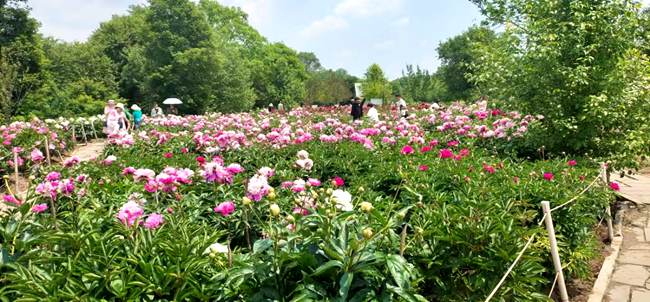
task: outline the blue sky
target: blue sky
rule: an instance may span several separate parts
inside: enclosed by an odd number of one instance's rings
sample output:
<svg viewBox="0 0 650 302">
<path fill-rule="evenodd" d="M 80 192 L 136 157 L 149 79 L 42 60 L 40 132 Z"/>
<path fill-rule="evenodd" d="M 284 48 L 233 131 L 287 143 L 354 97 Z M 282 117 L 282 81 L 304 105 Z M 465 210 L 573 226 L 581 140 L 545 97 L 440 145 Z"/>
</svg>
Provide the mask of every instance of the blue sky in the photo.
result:
<svg viewBox="0 0 650 302">
<path fill-rule="evenodd" d="M 251 24 L 271 41 L 281 41 L 297 50 L 314 52 L 326 68 L 343 68 L 360 77 L 371 63 L 379 63 L 391 79 L 398 77 L 406 64 L 419 65 L 433 71 L 439 64 L 435 49 L 439 43 L 462 32 L 470 26 L 481 22 L 481 17 L 476 7 L 467 0 L 220 0 L 222 4 L 239 6 L 248 13 Z M 83 41 L 103 22 L 109 20 L 113 14 L 126 14 L 130 5 L 147 3 L 145 0 L 28 0 L 33 14 L 42 24 L 41 31 L 45 34 L 66 41 Z"/>
</svg>

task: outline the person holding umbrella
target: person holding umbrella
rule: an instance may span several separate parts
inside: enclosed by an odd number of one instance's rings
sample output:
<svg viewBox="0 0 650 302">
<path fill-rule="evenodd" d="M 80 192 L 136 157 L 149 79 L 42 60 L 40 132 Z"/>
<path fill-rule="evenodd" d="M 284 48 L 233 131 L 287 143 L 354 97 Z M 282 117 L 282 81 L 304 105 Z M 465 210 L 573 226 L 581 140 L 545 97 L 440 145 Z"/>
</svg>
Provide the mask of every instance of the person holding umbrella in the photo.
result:
<svg viewBox="0 0 650 302">
<path fill-rule="evenodd" d="M 178 111 L 176 107 L 173 105 L 178 105 L 182 104 L 181 100 L 180 100 L 177 98 L 169 98 L 164 101 L 163 100 L 163 104 L 168 105 L 170 105 L 169 113 L 174 115 L 178 115 Z"/>
</svg>

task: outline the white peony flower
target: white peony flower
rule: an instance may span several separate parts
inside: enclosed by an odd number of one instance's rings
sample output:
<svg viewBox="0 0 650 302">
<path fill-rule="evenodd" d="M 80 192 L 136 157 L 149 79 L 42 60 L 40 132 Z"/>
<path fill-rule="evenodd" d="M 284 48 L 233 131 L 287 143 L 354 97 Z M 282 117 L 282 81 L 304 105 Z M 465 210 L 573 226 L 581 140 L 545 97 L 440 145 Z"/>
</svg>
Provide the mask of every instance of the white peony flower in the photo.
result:
<svg viewBox="0 0 650 302">
<path fill-rule="evenodd" d="M 204 254 L 222 253 L 227 254 L 228 252 L 228 247 L 225 245 L 218 243 L 214 243 L 208 247 L 204 252 Z"/>
<path fill-rule="evenodd" d="M 346 191 L 339 189 L 332 191 L 332 199 L 336 204 L 336 208 L 343 211 L 352 211 L 353 209 L 352 201 L 352 197 L 350 193 Z"/>
<path fill-rule="evenodd" d="M 301 150 L 297 152 L 297 157 L 300 159 L 304 160 L 309 158 L 309 154 L 308 152 L 304 150 Z"/>
</svg>

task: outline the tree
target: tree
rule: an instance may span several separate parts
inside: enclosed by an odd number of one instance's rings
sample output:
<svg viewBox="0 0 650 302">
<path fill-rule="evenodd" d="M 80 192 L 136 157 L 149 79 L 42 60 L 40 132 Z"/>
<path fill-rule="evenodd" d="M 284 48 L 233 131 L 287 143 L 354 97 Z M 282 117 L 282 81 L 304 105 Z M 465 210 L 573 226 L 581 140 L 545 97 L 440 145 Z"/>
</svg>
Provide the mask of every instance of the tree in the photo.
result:
<svg viewBox="0 0 650 302">
<path fill-rule="evenodd" d="M 349 100 L 353 94 L 347 82 L 346 74 L 345 74 L 330 70 L 321 70 L 312 74 L 306 84 L 306 94 L 305 103 L 310 104 L 314 103 L 321 104 L 333 104 L 345 100 Z"/>
<path fill-rule="evenodd" d="M 487 27 L 471 27 L 467 31 L 440 44 L 437 49 L 441 64 L 438 71 L 447 88 L 447 93 L 446 100 L 469 100 L 475 92 L 475 84 L 468 80 L 468 74 L 470 74 L 476 61 L 476 48 L 489 43 L 495 39 L 495 33 Z"/>
<path fill-rule="evenodd" d="M 44 39 L 43 44 L 43 49 L 47 59 L 42 67 L 41 76 L 43 80 L 43 85 L 29 95 L 16 113 L 23 115 L 36 114 L 41 117 L 51 117 L 75 115 L 80 113 L 89 114 L 101 112 L 101 108 L 106 99 L 117 97 L 117 84 L 115 79 L 113 62 L 99 48 L 87 43 L 68 43 L 57 41 L 53 39 Z"/>
<path fill-rule="evenodd" d="M 0 51 L 4 62 L 2 67 L 7 74 L 2 76 L 2 80 L 9 82 L 2 83 L 2 87 L 8 91 L 0 95 L 4 117 L 5 121 L 16 113 L 28 94 L 38 88 L 41 84 L 40 70 L 43 60 L 43 56 L 37 31 L 38 26 L 36 21 L 29 16 L 29 11 L 25 4 L 26 0 L 2 0 L 0 4 Z"/>
<path fill-rule="evenodd" d="M 478 68 L 472 77 L 486 93 L 509 102 L 513 106 L 526 112 L 545 115 L 544 124 L 530 146 L 533 150 L 543 145 L 551 152 L 567 151 L 576 154 L 589 154 L 605 160 L 614 159 L 616 164 L 611 167 L 634 166 L 636 157 L 649 152 L 648 119 L 649 114 L 648 89 L 650 82 L 648 76 L 648 58 L 636 49 L 639 39 L 639 13 L 637 4 L 624 0 L 598 1 L 583 0 L 567 1 L 533 1 L 473 0 L 492 23 L 509 25 L 492 46 L 480 48 L 481 60 L 476 64 Z"/>
<path fill-rule="evenodd" d="M 436 75 L 432 75 L 427 71 L 422 69 L 418 66 L 414 67 L 411 65 L 406 65 L 406 72 L 402 71 L 402 77 L 394 81 L 394 90 L 397 91 L 407 99 L 422 102 L 438 101 L 445 97 L 446 93 L 446 87 L 440 77 Z"/>
<path fill-rule="evenodd" d="M 370 99 L 375 98 L 383 99 L 385 101 L 390 99 L 392 93 L 391 86 L 389 82 L 386 78 L 382 69 L 378 64 L 371 64 L 368 68 L 365 74 L 365 77 L 362 84 L 362 89 L 365 97 Z"/>
<path fill-rule="evenodd" d="M 319 60 L 314 53 L 310 52 L 299 52 L 298 55 L 299 58 L 304 65 L 307 72 L 310 73 L 314 73 L 321 70 L 323 68 Z"/>
<path fill-rule="evenodd" d="M 89 39 L 88 43 L 100 49 L 114 64 L 114 75 L 118 82 L 119 94 L 126 99 L 138 100 L 143 97 L 142 85 L 145 75 L 142 69 L 142 64 L 144 61 L 144 51 L 143 47 L 147 33 L 146 14 L 147 8 L 139 6 L 132 6 L 128 15 L 120 16 L 114 15 L 110 21 L 102 23 Z"/>
<path fill-rule="evenodd" d="M 259 107 L 266 107 L 268 103 L 273 103 L 282 102 L 286 105 L 295 105 L 305 99 L 305 82 L 308 76 L 302 63 L 298 57 L 296 52 L 282 43 L 273 43 L 264 48 L 257 65 L 250 67 L 255 71 L 252 75 L 253 84 L 257 97 L 256 105 Z"/>
</svg>

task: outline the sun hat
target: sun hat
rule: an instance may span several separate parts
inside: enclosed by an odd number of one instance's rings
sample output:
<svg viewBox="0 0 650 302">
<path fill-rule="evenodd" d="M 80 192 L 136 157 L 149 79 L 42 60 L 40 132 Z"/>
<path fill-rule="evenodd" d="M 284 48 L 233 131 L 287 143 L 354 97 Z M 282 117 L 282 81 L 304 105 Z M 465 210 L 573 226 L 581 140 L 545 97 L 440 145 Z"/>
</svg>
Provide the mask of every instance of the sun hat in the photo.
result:
<svg viewBox="0 0 650 302">
<path fill-rule="evenodd" d="M 137 111 L 142 109 L 137 105 L 135 104 L 131 106 L 131 110 Z"/>
<path fill-rule="evenodd" d="M 122 109 L 124 109 L 124 104 L 120 103 L 116 104 L 116 107 L 118 107 Z"/>
</svg>

